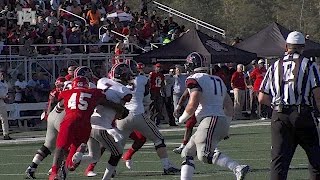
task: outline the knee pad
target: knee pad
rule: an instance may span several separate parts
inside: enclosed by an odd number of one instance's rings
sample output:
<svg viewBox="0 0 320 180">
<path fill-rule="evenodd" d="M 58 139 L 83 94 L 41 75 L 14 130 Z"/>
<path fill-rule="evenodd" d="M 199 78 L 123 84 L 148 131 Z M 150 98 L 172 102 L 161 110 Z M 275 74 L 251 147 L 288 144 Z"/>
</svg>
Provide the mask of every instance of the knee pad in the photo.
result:
<svg viewBox="0 0 320 180">
<path fill-rule="evenodd" d="M 51 152 L 46 146 L 42 145 L 43 146 L 39 149 L 38 149 L 36 154 L 38 154 L 42 156 L 44 158 L 51 154 Z"/>
<path fill-rule="evenodd" d="M 165 142 L 164 144 L 164 139 L 161 139 L 161 140 L 154 143 L 155 147 L 156 150 L 162 147 L 166 147 Z"/>
<path fill-rule="evenodd" d="M 111 155 L 109 159 L 108 163 L 113 166 L 117 166 L 117 165 L 120 160 L 122 156 L 122 153 L 121 155 L 115 156 L 116 155 Z"/>
<path fill-rule="evenodd" d="M 186 158 L 182 163 L 181 165 L 183 166 L 184 165 L 188 165 L 193 167 L 194 168 L 195 168 L 194 161 L 192 156 L 186 156 Z"/>
</svg>

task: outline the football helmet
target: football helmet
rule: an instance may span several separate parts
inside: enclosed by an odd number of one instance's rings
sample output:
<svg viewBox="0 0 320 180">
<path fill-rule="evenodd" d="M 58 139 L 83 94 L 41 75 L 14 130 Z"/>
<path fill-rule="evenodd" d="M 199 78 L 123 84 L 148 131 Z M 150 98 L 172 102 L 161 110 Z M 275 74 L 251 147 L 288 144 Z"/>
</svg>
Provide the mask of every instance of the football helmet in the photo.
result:
<svg viewBox="0 0 320 180">
<path fill-rule="evenodd" d="M 64 82 L 67 81 L 65 77 L 58 77 L 55 82 L 55 86 L 57 90 L 61 91 L 62 90 L 64 86 Z"/>
<path fill-rule="evenodd" d="M 74 72 L 74 78 L 80 76 L 87 77 L 85 78 L 91 79 L 93 77 L 93 73 L 91 69 L 89 67 L 85 66 L 79 66 L 81 67 L 77 67 Z"/>
<path fill-rule="evenodd" d="M 185 68 L 188 72 L 192 72 L 199 68 L 202 68 L 204 64 L 205 60 L 205 57 L 201 54 L 197 52 L 193 52 L 189 54 L 186 59 Z"/>
<path fill-rule="evenodd" d="M 89 88 L 89 82 L 88 78 L 87 78 L 83 76 L 79 76 L 75 77 L 72 81 L 72 89 L 79 88 Z"/>
<path fill-rule="evenodd" d="M 118 82 L 127 83 L 132 79 L 133 74 L 131 70 L 130 69 L 129 65 L 125 63 L 121 63 L 119 64 L 115 64 L 111 69 L 111 70 L 109 74 L 109 78 L 110 78 Z"/>
</svg>

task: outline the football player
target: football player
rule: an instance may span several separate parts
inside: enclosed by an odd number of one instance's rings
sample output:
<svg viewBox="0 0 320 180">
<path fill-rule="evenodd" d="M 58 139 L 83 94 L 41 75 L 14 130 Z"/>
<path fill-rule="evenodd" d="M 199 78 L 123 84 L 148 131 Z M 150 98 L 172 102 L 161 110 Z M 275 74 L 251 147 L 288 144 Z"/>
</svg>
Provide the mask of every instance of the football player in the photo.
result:
<svg viewBox="0 0 320 180">
<path fill-rule="evenodd" d="M 134 141 L 131 147 L 126 152 L 122 157 L 125 162 L 128 169 L 131 169 L 132 163 L 131 159 L 134 153 L 140 149 L 145 143 L 146 139 L 139 131 L 135 130 L 130 134 L 129 138 L 130 138 Z M 148 78 L 144 76 L 143 70 L 144 66 L 142 63 L 138 63 L 137 65 L 135 61 L 128 61 L 130 60 L 123 62 L 127 64 L 128 64 L 131 70 L 135 77 L 139 73 L 140 78 L 144 79 L 142 85 L 145 86 L 145 91 L 144 104 L 145 108 L 150 106 L 150 102 L 149 87 Z M 97 175 L 94 171 L 94 169 L 96 165 L 96 163 L 90 163 L 85 172 L 85 176 L 92 177 Z M 131 81 L 129 87 L 132 90 L 133 85 Z M 105 148 L 101 148 L 101 156 L 103 153 Z M 109 75 L 108 73 L 109 78 L 111 78 L 112 71 L 110 71 Z M 137 73 L 135 69 L 139 72 Z"/>
<path fill-rule="evenodd" d="M 58 132 L 59 132 L 60 124 L 62 120 L 65 115 L 65 112 L 63 108 L 58 108 L 56 105 L 53 110 L 48 114 L 47 121 L 47 130 L 44 144 L 42 145 L 40 149 L 38 149 L 33 159 L 31 164 L 28 167 L 25 172 L 27 180 L 28 179 L 35 179 L 35 172 L 38 166 L 47 156 L 51 154 L 55 147 L 56 139 Z M 89 75 L 93 73 L 92 72 L 91 69 L 85 66 L 82 66 L 77 68 L 77 73 L 74 73 L 74 76 L 77 77 L 81 75 L 87 77 L 93 77 Z M 63 90 L 70 89 L 71 89 L 71 83 L 73 81 L 64 81 L 64 86 Z M 96 88 L 96 85 L 90 81 L 89 86 L 91 88 Z M 58 77 L 57 81 L 58 86 L 60 86 L 60 81 L 64 79 L 61 79 L 58 82 Z M 49 170 L 49 175 L 51 171 L 52 170 Z M 55 96 L 57 95 L 55 92 Z M 72 156 L 68 158 L 70 159 Z"/>
<path fill-rule="evenodd" d="M 181 173 L 181 180 L 191 180 L 194 173 L 195 167 L 193 158 L 197 156 L 199 160 L 205 163 L 218 165 L 232 170 L 236 176 L 237 180 L 243 180 L 250 169 L 248 165 L 241 165 L 224 154 L 215 149 L 220 141 L 224 139 L 228 134 L 231 120 L 234 115 L 232 101 L 229 95 L 228 95 L 226 87 L 222 79 L 217 76 L 208 75 L 208 68 L 203 67 L 205 60 L 204 56 L 197 52 L 193 52 L 187 57 L 186 62 L 187 70 L 194 73 L 188 77 L 186 81 L 186 85 L 190 95 L 188 103 L 183 113 L 179 118 L 179 123 L 185 123 L 191 116 L 195 114 L 196 120 L 200 123 L 196 132 L 191 136 L 190 140 L 182 151 L 182 157 L 186 159 L 182 162 Z"/>
<path fill-rule="evenodd" d="M 126 103 L 126 107 L 130 112 L 128 116 L 124 119 L 120 120 L 116 120 L 116 124 L 121 133 L 124 137 L 122 142 L 124 146 L 126 140 L 133 131 L 136 130 L 142 133 L 143 136 L 150 140 L 154 142 L 155 148 L 158 155 L 162 163 L 164 171 L 164 174 L 174 174 L 181 171 L 179 169 L 175 168 L 168 158 L 165 142 L 163 137 L 157 128 L 154 122 L 152 121 L 145 115 L 144 102 L 145 97 L 149 98 L 148 97 L 147 89 L 148 83 L 148 79 L 142 75 L 137 75 L 132 84 L 128 86 L 132 90 L 133 94 L 132 98 L 130 102 Z"/>
<path fill-rule="evenodd" d="M 74 163 L 80 163 L 80 161 L 86 163 L 95 163 L 99 160 L 101 156 L 100 147 L 108 149 L 111 153 L 103 178 L 104 179 L 110 179 L 121 157 L 123 152 L 123 148 L 121 143 L 118 143 L 123 137 L 115 127 L 112 127 L 113 120 L 118 118 L 115 111 L 108 107 L 98 105 L 95 110 L 91 117 L 91 124 L 92 128 L 91 132 L 91 136 L 88 142 L 89 155 L 83 155 L 85 148 L 82 149 L 74 155 L 73 159 Z M 112 101 L 116 103 L 120 103 L 124 104 L 130 101 L 132 97 L 131 91 L 125 86 L 131 78 L 132 74 L 130 69 L 127 64 L 116 64 L 111 68 L 110 78 L 102 78 L 98 81 L 97 88 L 103 90 L 106 95 Z M 87 177 L 89 172 L 86 172 Z M 88 176 L 95 176 L 91 174 Z"/>
<path fill-rule="evenodd" d="M 60 124 L 60 129 L 57 137 L 55 154 L 54 155 L 54 160 L 51 173 L 49 177 L 50 180 L 59 179 L 58 174 L 58 167 L 61 167 L 64 157 L 70 146 L 70 149 L 79 147 L 82 143 L 86 143 L 89 139 L 91 130 L 90 117 L 94 110 L 97 105 L 109 106 L 111 102 L 106 99 L 106 95 L 99 89 L 89 89 L 89 82 L 87 78 L 82 76 L 78 76 L 73 79 L 72 84 L 72 89 L 61 92 L 58 99 L 60 101 L 57 105 L 57 107 L 64 107 L 66 112 L 65 116 Z M 72 164 L 67 159 L 66 163 L 67 167 Z M 69 153 L 72 153 L 71 149 Z M 65 179 L 65 173 L 64 176 Z"/>
<path fill-rule="evenodd" d="M 58 102 L 57 100 L 60 93 L 63 90 L 64 86 L 64 82 L 67 81 L 65 77 L 58 77 L 55 82 L 55 88 L 49 93 L 48 104 L 46 111 L 43 113 L 45 113 L 43 118 L 41 119 L 47 120 L 48 115 Z"/>
</svg>

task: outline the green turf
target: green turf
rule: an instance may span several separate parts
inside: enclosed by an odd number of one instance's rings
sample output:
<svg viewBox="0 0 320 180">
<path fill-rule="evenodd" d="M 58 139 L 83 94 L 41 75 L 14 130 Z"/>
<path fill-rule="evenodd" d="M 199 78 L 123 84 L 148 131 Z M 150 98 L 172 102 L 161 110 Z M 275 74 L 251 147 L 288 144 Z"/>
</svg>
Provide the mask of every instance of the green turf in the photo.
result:
<svg viewBox="0 0 320 180">
<path fill-rule="evenodd" d="M 258 127 L 251 127 L 231 128 L 231 135 L 229 139 L 220 143 L 219 149 L 226 154 L 243 164 L 251 165 L 252 171 L 247 177 L 248 180 L 260 180 L 269 179 L 270 145 L 270 126 L 260 126 Z M 38 143 L 19 145 L 0 145 L 0 180 L 15 180 L 24 178 L 24 171 L 31 161 L 35 151 L 42 145 Z M 131 179 L 179 179 L 179 176 L 163 176 L 161 164 L 152 146 L 148 146 L 134 155 L 134 170 L 130 171 L 126 169 L 122 160 L 117 169 L 118 174 L 116 179 L 130 180 Z M 231 180 L 236 178 L 229 170 L 220 168 L 214 165 L 209 165 L 196 161 L 196 173 L 193 179 L 206 180 L 212 179 L 219 180 Z M 308 179 L 307 160 L 305 153 L 298 147 L 290 168 L 288 180 L 297 180 Z M 83 171 L 84 167 L 80 167 L 76 172 L 73 172 L 68 175 L 68 179 L 101 179 L 108 156 L 108 153 L 105 153 L 98 165 L 96 169 L 99 174 L 97 178 L 88 178 L 83 176 Z M 40 165 L 37 171 L 37 179 L 47 179 L 46 171 L 50 168 L 52 160 L 51 156 Z M 166 138 L 167 142 L 174 143 L 180 143 L 183 134 L 182 130 L 177 132 L 171 132 L 163 133 Z M 176 145 L 168 145 L 168 151 L 170 159 L 179 167 L 182 160 L 179 155 L 173 153 L 172 150 Z M 44 133 L 42 132 L 36 132 L 35 137 Z M 25 135 L 26 133 L 16 135 L 18 136 Z"/>
</svg>

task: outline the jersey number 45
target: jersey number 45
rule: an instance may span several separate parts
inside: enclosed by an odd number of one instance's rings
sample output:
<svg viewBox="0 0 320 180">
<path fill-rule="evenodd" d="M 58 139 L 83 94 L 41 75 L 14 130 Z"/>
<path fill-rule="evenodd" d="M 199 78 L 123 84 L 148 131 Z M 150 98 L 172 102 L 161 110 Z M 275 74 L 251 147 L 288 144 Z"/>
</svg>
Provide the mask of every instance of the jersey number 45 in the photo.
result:
<svg viewBox="0 0 320 180">
<path fill-rule="evenodd" d="M 78 93 L 73 93 L 69 99 L 68 102 L 68 108 L 72 109 L 87 110 L 88 106 L 88 102 L 84 99 L 87 98 L 91 98 L 92 96 L 92 94 L 86 93 L 80 93 L 80 96 Z M 79 101 L 77 101 L 77 96 L 79 95 Z"/>
</svg>

